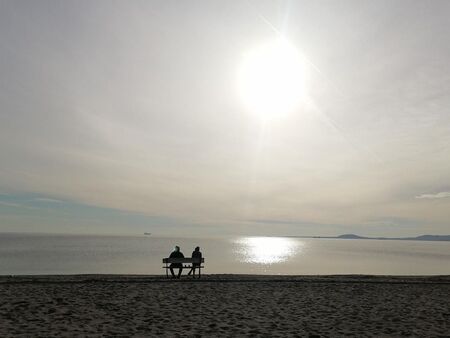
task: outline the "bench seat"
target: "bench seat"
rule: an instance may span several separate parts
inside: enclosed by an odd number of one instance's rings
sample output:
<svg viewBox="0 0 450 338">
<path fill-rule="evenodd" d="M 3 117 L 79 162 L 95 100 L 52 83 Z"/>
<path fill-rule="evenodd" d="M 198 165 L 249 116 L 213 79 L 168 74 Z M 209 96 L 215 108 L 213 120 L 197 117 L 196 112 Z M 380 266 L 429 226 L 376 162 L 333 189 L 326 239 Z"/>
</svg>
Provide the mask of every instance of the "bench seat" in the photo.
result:
<svg viewBox="0 0 450 338">
<path fill-rule="evenodd" d="M 204 258 L 163 258 L 162 262 L 166 265 L 162 267 L 167 270 L 166 271 L 166 275 L 167 279 L 169 277 L 168 272 L 172 263 L 178 264 L 182 264 L 183 268 L 193 268 L 195 263 L 196 264 L 195 268 L 198 269 L 198 278 L 202 277 L 201 276 L 201 269 L 205 267 L 201 265 L 204 263 Z M 195 278 L 195 275 L 192 276 Z"/>
</svg>

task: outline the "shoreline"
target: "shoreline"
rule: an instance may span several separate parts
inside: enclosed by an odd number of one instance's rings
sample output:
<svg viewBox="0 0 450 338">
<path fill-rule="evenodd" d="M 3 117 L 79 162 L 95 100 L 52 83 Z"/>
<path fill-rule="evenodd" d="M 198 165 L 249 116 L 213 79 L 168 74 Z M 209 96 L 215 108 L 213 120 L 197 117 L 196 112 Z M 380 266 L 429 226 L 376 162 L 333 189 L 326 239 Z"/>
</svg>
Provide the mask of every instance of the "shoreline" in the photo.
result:
<svg viewBox="0 0 450 338">
<path fill-rule="evenodd" d="M 50 274 L 48 275 L 0 275 L 0 284 L 11 283 L 80 283 L 93 282 L 116 283 L 153 283 L 182 282 L 219 282 L 271 282 L 326 283 L 375 283 L 398 284 L 450 284 L 450 275 L 382 275 L 350 274 L 328 275 L 269 275 L 247 274 L 202 274 L 200 279 L 195 279 L 190 276 L 183 275 L 180 279 L 167 278 L 163 275 L 119 274 Z"/>
</svg>

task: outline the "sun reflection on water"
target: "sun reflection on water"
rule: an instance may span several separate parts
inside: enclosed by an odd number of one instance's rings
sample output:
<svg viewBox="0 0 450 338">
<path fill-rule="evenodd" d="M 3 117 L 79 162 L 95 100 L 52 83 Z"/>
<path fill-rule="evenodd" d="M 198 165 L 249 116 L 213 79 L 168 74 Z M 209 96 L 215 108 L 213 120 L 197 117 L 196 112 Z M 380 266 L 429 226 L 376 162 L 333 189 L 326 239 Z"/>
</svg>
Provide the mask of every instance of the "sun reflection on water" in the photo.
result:
<svg viewBox="0 0 450 338">
<path fill-rule="evenodd" d="M 238 257 L 241 262 L 261 264 L 271 264 L 284 262 L 300 250 L 301 244 L 300 242 L 290 238 L 274 237 L 246 237 L 244 238 L 240 238 L 236 240 Z"/>
</svg>

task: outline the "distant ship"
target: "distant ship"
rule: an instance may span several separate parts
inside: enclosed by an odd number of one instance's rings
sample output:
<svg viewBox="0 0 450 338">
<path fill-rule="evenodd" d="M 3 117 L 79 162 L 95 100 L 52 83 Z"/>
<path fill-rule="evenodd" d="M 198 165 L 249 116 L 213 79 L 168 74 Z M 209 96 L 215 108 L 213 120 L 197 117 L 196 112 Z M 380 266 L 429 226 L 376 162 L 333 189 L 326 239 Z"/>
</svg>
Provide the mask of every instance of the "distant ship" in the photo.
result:
<svg viewBox="0 0 450 338">
<path fill-rule="evenodd" d="M 146 235 L 150 236 L 152 234 L 148 232 L 144 232 L 144 235 Z"/>
</svg>

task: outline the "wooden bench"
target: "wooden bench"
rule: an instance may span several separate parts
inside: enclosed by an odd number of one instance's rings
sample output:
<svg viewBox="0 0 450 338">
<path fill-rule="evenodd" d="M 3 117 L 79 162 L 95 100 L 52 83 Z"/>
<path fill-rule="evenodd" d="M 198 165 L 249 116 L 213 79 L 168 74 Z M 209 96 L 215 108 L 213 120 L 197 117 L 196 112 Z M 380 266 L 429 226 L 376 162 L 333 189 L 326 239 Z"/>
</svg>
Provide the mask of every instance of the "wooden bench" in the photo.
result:
<svg viewBox="0 0 450 338">
<path fill-rule="evenodd" d="M 170 264 L 175 263 L 181 263 L 183 267 L 183 269 L 185 268 L 189 268 L 189 269 L 193 268 L 195 264 L 199 264 L 194 267 L 198 270 L 198 278 L 202 277 L 201 276 L 201 268 L 205 268 L 201 264 L 204 263 L 204 258 L 163 258 L 162 262 L 166 265 L 162 267 L 167 270 L 166 271 L 166 277 L 169 278 L 168 271 L 170 268 Z M 195 276 L 193 273 L 193 277 L 195 278 Z M 179 269 L 175 267 L 174 269 Z"/>
</svg>

